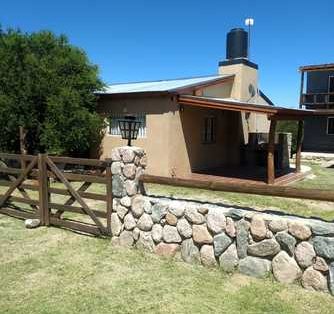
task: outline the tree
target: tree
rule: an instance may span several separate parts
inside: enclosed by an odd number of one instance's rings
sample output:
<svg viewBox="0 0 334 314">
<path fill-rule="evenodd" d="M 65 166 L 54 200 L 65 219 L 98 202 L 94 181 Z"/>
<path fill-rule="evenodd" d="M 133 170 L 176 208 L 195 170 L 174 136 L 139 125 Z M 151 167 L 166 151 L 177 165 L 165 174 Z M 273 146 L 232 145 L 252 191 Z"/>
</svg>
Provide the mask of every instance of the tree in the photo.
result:
<svg viewBox="0 0 334 314">
<path fill-rule="evenodd" d="M 104 126 L 102 118 L 96 113 L 96 97 L 93 92 L 103 88 L 103 83 L 98 77 L 98 70 L 96 66 L 90 63 L 84 51 L 70 44 L 65 36 L 57 36 L 48 31 L 44 31 L 30 34 L 11 29 L 6 31 L 0 28 L 0 125 L 1 129 L 0 144 L 0 151 L 19 152 L 19 126 L 23 126 L 28 131 L 27 138 L 27 148 L 29 153 L 46 152 L 59 154 L 80 155 L 87 153 L 91 145 L 95 145 L 101 138 Z"/>
</svg>

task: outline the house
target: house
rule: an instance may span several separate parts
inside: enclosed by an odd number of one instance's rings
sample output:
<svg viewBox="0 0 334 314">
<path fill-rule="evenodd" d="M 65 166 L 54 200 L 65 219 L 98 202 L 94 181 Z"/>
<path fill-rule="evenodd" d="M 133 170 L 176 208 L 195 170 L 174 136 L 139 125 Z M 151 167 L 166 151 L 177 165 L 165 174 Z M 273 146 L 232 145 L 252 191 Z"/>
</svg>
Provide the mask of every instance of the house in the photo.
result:
<svg viewBox="0 0 334 314">
<path fill-rule="evenodd" d="M 322 64 L 316 65 L 303 66 L 299 68 L 301 75 L 300 108 L 311 109 L 323 114 L 320 116 L 308 117 L 305 121 L 305 134 L 304 138 L 303 151 L 310 152 L 315 152 L 334 153 L 334 64 Z"/>
<path fill-rule="evenodd" d="M 126 145 L 126 141 L 121 139 L 118 120 L 127 115 L 133 115 L 142 122 L 135 145 L 145 149 L 149 159 L 148 173 L 161 176 L 186 177 L 202 174 L 249 179 L 254 178 L 274 184 L 275 178 L 292 170 L 282 161 L 287 154 L 284 148 L 285 137 L 275 137 L 276 121 L 285 118 L 299 120 L 303 119 L 303 110 L 276 107 L 258 87 L 258 65 L 248 60 L 248 33 L 241 28 L 230 30 L 227 36 L 226 60 L 219 62 L 217 74 L 199 77 L 136 83 L 112 84 L 99 94 L 98 110 L 108 121 L 108 129 L 102 143 L 102 158 L 108 157 L 113 147 Z"/>
</svg>

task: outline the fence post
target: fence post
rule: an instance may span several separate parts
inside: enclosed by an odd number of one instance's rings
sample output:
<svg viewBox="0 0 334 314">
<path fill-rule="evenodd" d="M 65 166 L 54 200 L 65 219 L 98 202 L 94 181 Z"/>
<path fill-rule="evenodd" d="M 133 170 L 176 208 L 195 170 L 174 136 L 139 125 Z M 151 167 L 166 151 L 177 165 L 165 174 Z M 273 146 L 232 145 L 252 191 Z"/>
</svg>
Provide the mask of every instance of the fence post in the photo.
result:
<svg viewBox="0 0 334 314">
<path fill-rule="evenodd" d="M 38 154 L 38 167 L 39 195 L 39 213 L 41 224 L 42 225 L 46 225 L 47 227 L 50 223 L 49 204 L 49 184 L 47 170 L 46 162 L 47 154 Z"/>
<path fill-rule="evenodd" d="M 111 217 L 113 204 L 112 185 L 112 179 L 111 164 L 111 160 L 106 169 L 106 190 L 107 196 L 106 194 L 107 208 L 107 230 L 109 235 L 111 235 Z"/>
</svg>

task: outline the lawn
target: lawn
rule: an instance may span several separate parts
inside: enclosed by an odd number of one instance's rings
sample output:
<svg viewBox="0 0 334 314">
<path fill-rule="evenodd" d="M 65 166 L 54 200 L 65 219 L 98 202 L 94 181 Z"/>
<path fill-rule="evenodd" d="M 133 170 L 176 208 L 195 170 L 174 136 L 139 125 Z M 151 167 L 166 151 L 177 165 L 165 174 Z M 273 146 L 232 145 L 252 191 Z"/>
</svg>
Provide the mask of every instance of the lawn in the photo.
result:
<svg viewBox="0 0 334 314">
<path fill-rule="evenodd" d="M 334 298 L 327 294 L 307 291 L 296 285 L 284 286 L 268 278 L 264 280 L 258 280 L 237 274 L 228 275 L 217 269 L 209 269 L 199 266 L 188 265 L 182 262 L 164 259 L 143 251 L 113 247 L 108 240 L 79 235 L 65 230 L 43 227 L 32 230 L 25 229 L 22 221 L 0 215 L 0 313 L 72 313 L 236 313 L 334 313 Z"/>
<path fill-rule="evenodd" d="M 278 211 L 282 211 L 291 214 L 307 217 L 318 217 L 330 221 L 334 221 L 334 204 L 329 202 L 323 202 L 307 200 L 292 199 L 235 193 L 219 192 L 188 188 L 165 186 L 154 184 L 146 184 L 147 192 L 152 195 L 162 195 L 171 197 L 197 200 L 207 202 L 230 204 L 231 206 L 236 205 L 251 207 L 259 210 Z M 334 168 L 325 168 L 317 164 L 308 164 L 311 166 L 313 175 L 298 182 L 291 185 L 303 188 L 313 188 L 334 189 Z"/>
</svg>

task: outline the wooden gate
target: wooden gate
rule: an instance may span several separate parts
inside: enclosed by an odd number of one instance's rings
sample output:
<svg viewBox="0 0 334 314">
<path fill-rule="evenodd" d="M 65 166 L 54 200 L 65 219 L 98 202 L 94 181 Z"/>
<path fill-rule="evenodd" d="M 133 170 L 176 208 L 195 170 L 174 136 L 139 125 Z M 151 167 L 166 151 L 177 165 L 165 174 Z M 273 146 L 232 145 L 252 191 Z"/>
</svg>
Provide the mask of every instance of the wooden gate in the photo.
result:
<svg viewBox="0 0 334 314">
<path fill-rule="evenodd" d="M 0 172 L 1 177 L 0 187 L 8 187 L 0 197 L 0 213 L 11 215 L 20 218 L 39 218 L 42 225 L 52 225 L 100 236 L 107 236 L 111 234 L 110 220 L 112 209 L 112 192 L 111 188 L 112 182 L 110 162 L 92 159 L 87 159 L 63 157 L 52 157 L 45 154 L 34 156 L 7 154 L 0 154 L 1 163 Z M 104 193 L 96 193 L 95 189 L 104 190 Z M 101 210 L 94 207 L 101 207 L 101 203 L 105 204 Z M 28 204 L 28 208 L 18 204 Z M 21 197 L 16 196 L 20 193 Z"/>
</svg>

